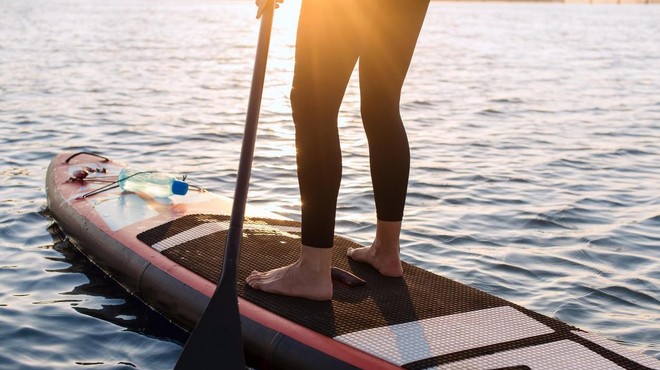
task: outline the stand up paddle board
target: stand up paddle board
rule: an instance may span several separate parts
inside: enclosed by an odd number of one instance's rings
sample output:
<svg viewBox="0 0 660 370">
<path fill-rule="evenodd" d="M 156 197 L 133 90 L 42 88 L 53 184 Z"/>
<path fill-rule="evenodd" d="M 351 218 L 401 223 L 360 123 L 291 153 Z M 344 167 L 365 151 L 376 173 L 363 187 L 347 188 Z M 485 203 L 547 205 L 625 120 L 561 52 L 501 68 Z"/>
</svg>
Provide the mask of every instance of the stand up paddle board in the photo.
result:
<svg viewBox="0 0 660 370">
<path fill-rule="evenodd" d="M 403 278 L 383 277 L 369 266 L 346 258 L 346 249 L 357 244 L 343 237 L 336 237 L 333 252 L 334 277 L 343 282 L 335 282 L 333 301 L 319 302 L 275 295 L 252 289 L 243 282 L 250 271 L 271 269 L 295 262 L 300 245 L 300 224 L 269 212 L 247 208 L 237 283 L 237 289 L 246 356 L 249 364 L 258 368 L 295 369 L 522 369 L 547 370 L 572 369 L 660 369 L 660 362 L 610 341 L 481 291 L 405 263 Z M 62 153 L 52 160 L 46 176 L 48 207 L 59 226 L 85 255 L 129 291 L 184 329 L 192 330 L 213 293 L 220 274 L 232 200 L 204 191 L 190 190 L 186 196 L 154 198 L 144 194 L 124 192 L 117 188 L 82 197 L 112 181 L 125 165 L 90 153 Z M 80 176 L 81 169 L 89 173 L 85 179 Z"/>
</svg>

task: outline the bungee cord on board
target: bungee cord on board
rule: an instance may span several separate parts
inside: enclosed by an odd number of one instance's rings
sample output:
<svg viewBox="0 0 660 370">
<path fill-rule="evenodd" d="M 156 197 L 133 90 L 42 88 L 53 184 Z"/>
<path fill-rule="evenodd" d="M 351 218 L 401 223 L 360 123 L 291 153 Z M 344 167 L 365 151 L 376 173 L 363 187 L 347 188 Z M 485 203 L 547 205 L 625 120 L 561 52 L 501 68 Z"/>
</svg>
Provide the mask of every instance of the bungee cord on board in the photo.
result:
<svg viewBox="0 0 660 370">
<path fill-rule="evenodd" d="M 108 170 L 103 167 L 99 167 L 93 168 L 88 166 L 84 166 L 77 170 L 73 171 L 72 175 L 67 182 L 90 182 L 105 183 L 107 184 L 77 197 L 76 199 L 83 199 L 114 189 L 123 185 L 125 181 L 137 176 L 144 177 L 145 174 L 152 174 L 170 176 L 158 171 L 140 171 L 126 174 L 122 171 L 118 176 L 96 176 L 92 178 L 88 178 L 90 174 L 107 174 Z M 199 186 L 191 185 L 186 182 L 187 174 L 183 174 L 181 180 L 176 180 L 176 182 L 183 183 L 185 189 L 179 189 L 183 192 L 176 192 L 173 194 L 185 195 L 189 188 L 202 192 L 207 191 Z M 64 160 L 67 163 L 76 156 L 83 154 L 94 156 L 100 158 L 105 162 L 109 161 L 105 157 L 89 152 L 79 152 Z M 123 189 L 130 191 L 130 189 Z"/>
</svg>

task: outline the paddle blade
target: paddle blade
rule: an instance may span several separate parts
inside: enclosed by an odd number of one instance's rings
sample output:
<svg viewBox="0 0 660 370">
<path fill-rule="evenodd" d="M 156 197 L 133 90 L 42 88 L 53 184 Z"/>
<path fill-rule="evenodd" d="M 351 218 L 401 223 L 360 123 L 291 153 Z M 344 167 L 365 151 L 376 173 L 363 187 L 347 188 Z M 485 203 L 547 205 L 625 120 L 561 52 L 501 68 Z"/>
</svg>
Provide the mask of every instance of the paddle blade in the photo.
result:
<svg viewBox="0 0 660 370">
<path fill-rule="evenodd" d="M 175 370 L 212 370 L 216 369 L 245 370 L 245 362 L 243 354 L 243 345 L 241 331 L 241 324 L 235 283 L 224 284 L 220 283 L 195 329 L 191 334 L 176 364 Z"/>
</svg>

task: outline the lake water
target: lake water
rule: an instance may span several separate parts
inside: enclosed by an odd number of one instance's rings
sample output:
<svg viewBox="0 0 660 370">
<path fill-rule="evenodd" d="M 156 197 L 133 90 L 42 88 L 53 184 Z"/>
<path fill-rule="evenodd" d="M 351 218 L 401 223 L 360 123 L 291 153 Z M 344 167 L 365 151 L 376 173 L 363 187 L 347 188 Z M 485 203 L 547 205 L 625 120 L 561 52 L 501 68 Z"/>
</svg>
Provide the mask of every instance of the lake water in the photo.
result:
<svg viewBox="0 0 660 370">
<path fill-rule="evenodd" d="M 660 6 L 640 6 L 433 2 L 405 86 L 402 109 L 412 147 L 412 170 L 402 249 L 404 260 L 588 330 L 660 359 L 660 37 Z M 188 174 L 190 182 L 229 196 L 233 191 L 258 29 L 252 1 L 0 0 L 0 365 L 1 369 L 170 369 L 188 335 L 148 309 L 103 274 L 53 231 L 46 207 L 43 178 L 50 159 L 61 151 L 90 150 L 141 167 Z M 277 12 L 249 202 L 295 219 L 300 219 L 289 100 L 298 1 L 288 0 Z M 337 231 L 367 245 L 375 230 L 365 138 L 360 126 L 357 80 L 347 90 L 341 121 L 345 170 L 339 201 Z"/>
</svg>

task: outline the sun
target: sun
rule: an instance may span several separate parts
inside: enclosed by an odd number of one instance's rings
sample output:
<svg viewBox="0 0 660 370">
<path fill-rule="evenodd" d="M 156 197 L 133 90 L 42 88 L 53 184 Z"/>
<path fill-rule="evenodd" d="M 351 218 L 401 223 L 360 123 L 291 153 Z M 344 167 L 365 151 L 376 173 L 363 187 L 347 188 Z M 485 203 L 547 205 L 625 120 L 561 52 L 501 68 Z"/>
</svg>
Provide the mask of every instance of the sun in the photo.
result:
<svg viewBox="0 0 660 370">
<path fill-rule="evenodd" d="M 298 22 L 299 13 L 300 13 L 301 0 L 285 0 L 275 12 L 273 23 L 273 41 L 284 41 L 287 46 L 293 47 L 295 43 L 295 38 Z"/>
<path fill-rule="evenodd" d="M 273 113 L 286 115 L 290 110 L 288 97 L 290 92 L 292 82 L 294 65 L 296 34 L 301 3 L 301 0 L 285 0 L 275 12 L 274 16 L 269 49 L 266 83 L 264 93 L 264 97 L 268 102 L 265 108 Z"/>
</svg>

